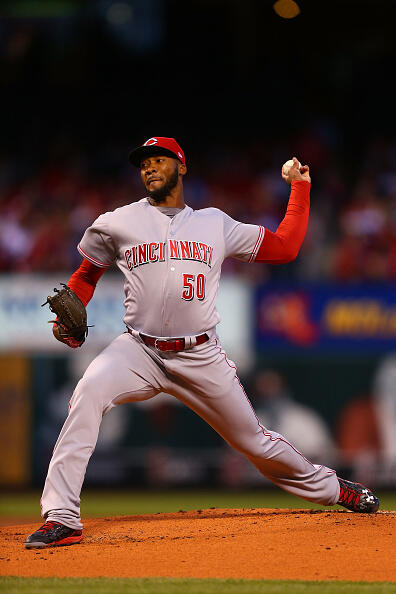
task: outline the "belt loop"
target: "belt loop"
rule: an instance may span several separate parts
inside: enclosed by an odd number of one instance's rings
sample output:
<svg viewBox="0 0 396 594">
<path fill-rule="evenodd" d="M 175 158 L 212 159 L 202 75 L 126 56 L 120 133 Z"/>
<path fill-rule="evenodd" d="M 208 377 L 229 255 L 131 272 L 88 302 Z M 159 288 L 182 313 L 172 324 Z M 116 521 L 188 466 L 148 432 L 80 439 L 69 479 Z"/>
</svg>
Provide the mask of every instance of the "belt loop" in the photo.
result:
<svg viewBox="0 0 396 594">
<path fill-rule="evenodd" d="M 195 336 L 187 336 L 189 337 L 185 337 L 185 340 L 186 348 L 191 348 L 195 346 L 197 342 L 197 337 Z"/>
<path fill-rule="evenodd" d="M 140 339 L 141 341 L 140 334 L 137 330 L 136 330 L 132 328 L 130 328 L 128 327 L 129 332 L 136 338 Z"/>
</svg>

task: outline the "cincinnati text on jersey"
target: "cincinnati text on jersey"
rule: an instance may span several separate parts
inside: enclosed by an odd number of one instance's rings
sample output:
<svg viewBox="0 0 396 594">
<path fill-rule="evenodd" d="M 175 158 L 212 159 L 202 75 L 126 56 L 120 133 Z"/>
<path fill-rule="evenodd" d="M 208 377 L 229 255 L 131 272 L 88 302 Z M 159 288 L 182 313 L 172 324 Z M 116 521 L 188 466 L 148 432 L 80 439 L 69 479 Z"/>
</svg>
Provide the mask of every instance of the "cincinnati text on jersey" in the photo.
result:
<svg viewBox="0 0 396 594">
<path fill-rule="evenodd" d="M 202 242 L 178 240 L 168 240 L 168 242 L 158 242 L 142 243 L 125 250 L 124 255 L 127 266 L 129 270 L 148 263 L 164 262 L 168 254 L 169 259 L 178 260 L 187 260 L 200 262 L 206 264 L 210 269 L 213 255 L 213 247 Z"/>
</svg>

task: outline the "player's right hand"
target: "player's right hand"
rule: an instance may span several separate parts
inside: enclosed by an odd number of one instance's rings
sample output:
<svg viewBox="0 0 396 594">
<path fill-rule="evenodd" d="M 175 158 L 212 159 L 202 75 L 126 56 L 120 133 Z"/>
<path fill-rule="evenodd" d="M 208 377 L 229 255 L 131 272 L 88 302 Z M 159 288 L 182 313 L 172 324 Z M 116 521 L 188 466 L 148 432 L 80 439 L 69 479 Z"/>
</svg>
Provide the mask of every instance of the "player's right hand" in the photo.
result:
<svg viewBox="0 0 396 594">
<path fill-rule="evenodd" d="M 293 180 L 307 181 L 311 184 L 311 180 L 309 170 L 309 165 L 302 165 L 299 169 L 299 162 L 297 158 L 293 157 L 294 164 L 290 168 L 286 174 L 284 172 L 282 168 L 282 178 L 290 185 Z"/>
</svg>

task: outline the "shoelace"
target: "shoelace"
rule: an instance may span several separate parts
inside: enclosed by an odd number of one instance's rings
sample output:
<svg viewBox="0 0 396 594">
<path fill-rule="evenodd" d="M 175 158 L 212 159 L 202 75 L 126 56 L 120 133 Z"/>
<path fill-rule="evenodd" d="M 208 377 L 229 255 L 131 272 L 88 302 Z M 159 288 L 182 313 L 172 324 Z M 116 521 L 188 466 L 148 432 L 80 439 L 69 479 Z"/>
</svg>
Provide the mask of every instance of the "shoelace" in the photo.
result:
<svg viewBox="0 0 396 594">
<path fill-rule="evenodd" d="M 40 527 L 38 531 L 42 532 L 45 534 L 55 526 L 53 525 L 59 525 L 59 523 L 51 521 L 47 521 Z"/>
<path fill-rule="evenodd" d="M 354 491 L 350 488 L 346 488 L 342 485 L 339 486 L 341 487 L 339 501 L 350 505 L 357 505 L 359 502 L 360 498 L 360 494 Z"/>
</svg>

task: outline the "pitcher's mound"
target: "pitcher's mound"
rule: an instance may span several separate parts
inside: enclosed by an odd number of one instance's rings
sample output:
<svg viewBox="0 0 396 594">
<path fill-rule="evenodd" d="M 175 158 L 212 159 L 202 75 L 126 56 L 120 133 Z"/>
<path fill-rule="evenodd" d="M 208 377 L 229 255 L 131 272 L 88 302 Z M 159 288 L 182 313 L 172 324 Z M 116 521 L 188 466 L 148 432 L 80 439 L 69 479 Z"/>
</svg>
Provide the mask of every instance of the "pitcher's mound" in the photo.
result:
<svg viewBox="0 0 396 594">
<path fill-rule="evenodd" d="M 380 512 L 373 515 L 357 514 L 338 510 L 322 511 L 272 509 L 211 509 L 167 514 L 141 515 L 85 520 L 83 543 L 73 546 L 26 550 L 23 543 L 28 534 L 38 528 L 39 524 L 3 527 L 0 531 L 0 574 L 19 576 L 96 577 L 172 577 L 325 580 L 396 581 L 396 558 L 394 545 L 396 536 L 396 512 Z"/>
</svg>

